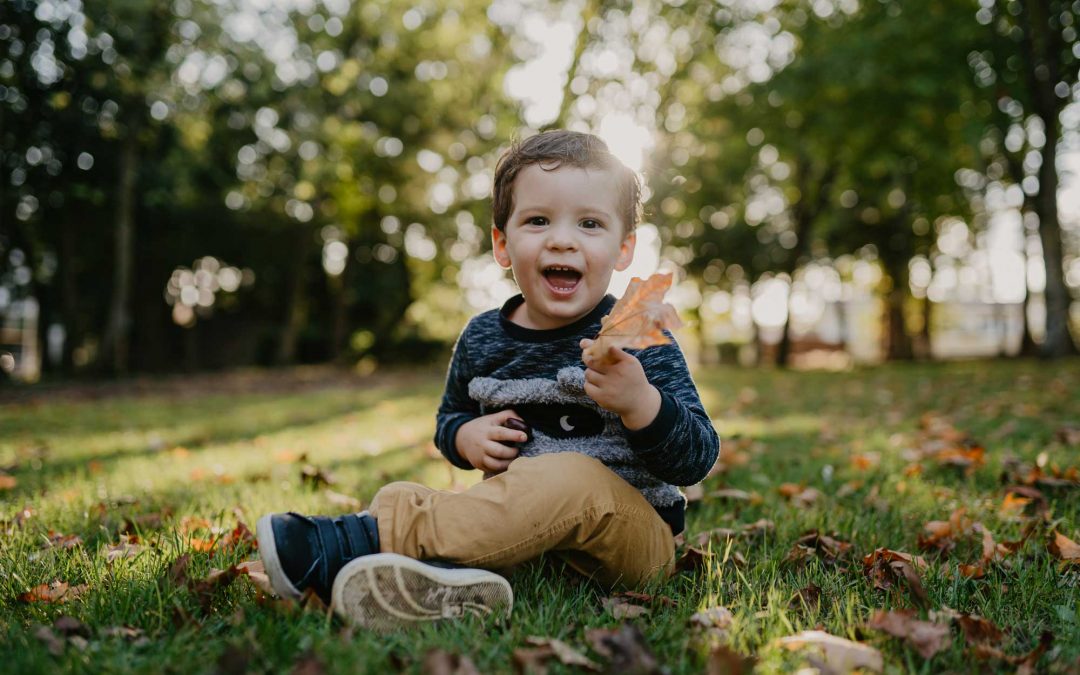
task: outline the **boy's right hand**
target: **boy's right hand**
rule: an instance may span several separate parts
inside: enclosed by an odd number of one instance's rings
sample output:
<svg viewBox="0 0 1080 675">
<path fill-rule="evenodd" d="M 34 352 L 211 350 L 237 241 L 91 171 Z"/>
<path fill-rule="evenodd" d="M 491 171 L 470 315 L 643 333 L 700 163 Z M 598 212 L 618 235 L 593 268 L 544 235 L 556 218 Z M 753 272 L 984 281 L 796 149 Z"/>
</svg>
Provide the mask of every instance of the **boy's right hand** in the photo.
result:
<svg viewBox="0 0 1080 675">
<path fill-rule="evenodd" d="M 505 410 L 476 418 L 462 425 L 458 430 L 455 441 L 458 453 L 475 468 L 494 473 L 502 473 L 518 455 L 518 448 L 507 444 L 525 442 L 528 437 L 526 433 L 506 426 L 506 421 L 512 418 L 521 419 L 513 410 Z"/>
</svg>

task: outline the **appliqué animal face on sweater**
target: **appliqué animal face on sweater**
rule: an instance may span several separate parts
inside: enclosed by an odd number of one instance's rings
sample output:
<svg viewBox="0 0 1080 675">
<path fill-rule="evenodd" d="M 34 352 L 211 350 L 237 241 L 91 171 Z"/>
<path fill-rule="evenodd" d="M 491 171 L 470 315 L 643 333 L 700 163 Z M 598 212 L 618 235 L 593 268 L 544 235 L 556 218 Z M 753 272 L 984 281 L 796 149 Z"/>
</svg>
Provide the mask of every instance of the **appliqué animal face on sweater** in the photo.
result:
<svg viewBox="0 0 1080 675">
<path fill-rule="evenodd" d="M 532 440 L 519 445 L 520 456 L 526 457 L 559 452 L 578 452 L 598 459 L 638 489 L 654 504 L 667 505 L 680 499 L 677 489 L 664 483 L 645 471 L 629 445 L 625 435 L 626 431 L 619 416 L 602 408 L 584 393 L 584 368 L 569 366 L 558 371 L 555 380 L 542 378 L 504 379 L 477 377 L 469 381 L 468 395 L 480 405 L 483 415 L 512 408 L 532 428 Z"/>
</svg>

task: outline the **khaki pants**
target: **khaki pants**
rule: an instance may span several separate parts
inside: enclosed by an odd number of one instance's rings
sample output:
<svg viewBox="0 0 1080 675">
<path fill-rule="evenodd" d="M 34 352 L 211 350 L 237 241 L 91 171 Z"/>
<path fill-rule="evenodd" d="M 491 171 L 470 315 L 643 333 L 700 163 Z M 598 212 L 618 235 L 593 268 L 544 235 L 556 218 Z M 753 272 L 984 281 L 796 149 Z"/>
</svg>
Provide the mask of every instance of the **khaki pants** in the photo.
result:
<svg viewBox="0 0 1080 675">
<path fill-rule="evenodd" d="M 439 559 L 472 567 L 503 570 L 552 550 L 576 570 L 608 587 L 637 587 L 655 577 L 671 575 L 674 565 L 674 539 L 670 528 L 637 490 L 595 459 L 581 454 L 571 452 L 518 458 L 504 471 L 461 492 L 439 491 L 415 483 L 395 482 L 380 489 L 368 509 L 377 518 L 381 550 L 420 559 Z"/>
</svg>

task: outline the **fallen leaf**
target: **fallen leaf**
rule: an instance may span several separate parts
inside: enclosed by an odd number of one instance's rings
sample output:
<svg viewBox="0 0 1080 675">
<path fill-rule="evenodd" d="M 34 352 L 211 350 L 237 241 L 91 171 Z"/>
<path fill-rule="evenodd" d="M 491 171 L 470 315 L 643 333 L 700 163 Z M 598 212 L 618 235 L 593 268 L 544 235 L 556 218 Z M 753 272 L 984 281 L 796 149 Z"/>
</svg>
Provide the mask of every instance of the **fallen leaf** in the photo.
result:
<svg viewBox="0 0 1080 675">
<path fill-rule="evenodd" d="M 55 620 L 53 624 L 53 629 L 65 636 L 78 635 L 84 637 L 90 637 L 90 628 L 86 624 L 75 618 L 70 616 L 62 615 Z"/>
<path fill-rule="evenodd" d="M 290 675 L 322 675 L 326 670 L 326 665 L 319 656 L 309 649 L 300 655 L 294 663 L 293 667 L 290 672 Z"/>
<path fill-rule="evenodd" d="M 1034 668 L 1041 656 L 1048 650 L 1054 639 L 1052 632 L 1046 631 L 1041 634 L 1039 644 L 1028 654 L 1016 656 L 1009 655 L 997 648 L 984 644 L 975 644 L 974 649 L 975 655 L 981 659 L 993 659 L 1002 660 L 1012 665 L 1018 666 L 1017 675 L 1024 675 L 1035 672 Z"/>
<path fill-rule="evenodd" d="M 301 468 L 301 482 L 312 488 L 327 487 L 336 483 L 334 477 L 322 469 L 311 464 L 304 464 Z"/>
<path fill-rule="evenodd" d="M 748 675 L 754 671 L 757 660 L 754 656 L 746 656 L 735 651 L 727 645 L 719 644 L 711 649 L 706 662 L 706 675 Z"/>
<path fill-rule="evenodd" d="M 716 499 L 740 501 L 747 501 L 753 504 L 761 503 L 763 500 L 761 496 L 755 492 L 748 492 L 743 490 L 726 488 L 713 491 L 707 494 L 707 499 Z"/>
<path fill-rule="evenodd" d="M 696 534 L 695 540 L 698 547 L 705 548 L 710 542 L 717 541 L 722 542 L 729 539 L 762 535 L 775 529 L 775 524 L 769 520 L 761 519 L 755 522 L 744 525 L 737 529 L 723 528 L 717 528 Z"/>
<path fill-rule="evenodd" d="M 18 482 L 15 477 L 4 473 L 0 473 L 0 490 L 9 490 L 15 488 Z"/>
<path fill-rule="evenodd" d="M 924 570 L 927 566 L 925 560 L 918 556 L 913 556 L 909 554 L 884 548 L 879 548 L 863 558 L 864 573 L 874 584 L 875 588 L 888 591 L 897 584 L 898 580 L 903 579 L 917 601 L 925 607 L 929 604 L 929 599 L 917 570 Z"/>
<path fill-rule="evenodd" d="M 789 650 L 797 650 L 809 647 L 818 651 L 824 664 L 837 673 L 847 673 L 860 668 L 880 672 L 883 667 L 883 657 L 879 651 L 867 645 L 842 638 L 820 631 L 806 631 L 779 639 L 776 643 Z"/>
<path fill-rule="evenodd" d="M 432 648 L 425 655 L 421 667 L 421 672 L 425 675 L 479 675 L 479 672 L 472 660 L 467 656 L 452 653 L 446 650 L 438 648 Z"/>
<path fill-rule="evenodd" d="M 916 619 L 914 610 L 900 610 L 888 611 L 876 610 L 867 625 L 872 629 L 884 631 L 896 637 L 905 639 L 925 659 L 931 658 L 951 643 L 949 626 L 944 623 L 923 621 Z"/>
<path fill-rule="evenodd" d="M 687 547 L 681 557 L 676 560 L 675 568 L 676 572 L 696 572 L 705 567 L 712 554 L 699 548 L 691 547 Z"/>
<path fill-rule="evenodd" d="M 672 277 L 671 273 L 655 273 L 646 280 L 636 277 L 632 279 L 625 292 L 612 309 L 611 313 L 601 319 L 601 330 L 593 343 L 582 352 L 583 362 L 601 365 L 611 362 L 608 352 L 611 347 L 626 349 L 642 349 L 650 346 L 668 344 L 671 340 L 662 332 L 676 330 L 682 325 L 673 306 L 663 301 L 663 296 L 671 286 Z"/>
<path fill-rule="evenodd" d="M 208 519 L 194 516 L 184 516 L 180 521 L 178 527 L 179 532 L 183 534 L 189 534 L 201 529 L 212 530 L 212 525 Z"/>
<path fill-rule="evenodd" d="M 41 584 L 18 596 L 18 600 L 25 603 L 41 602 L 46 603 L 65 603 L 77 599 L 89 589 L 87 584 L 72 586 L 65 582 L 57 580 L 49 584 Z"/>
<path fill-rule="evenodd" d="M 327 489 L 322 493 L 330 503 L 349 512 L 358 512 L 363 508 L 363 504 L 359 499 Z"/>
<path fill-rule="evenodd" d="M 977 615 L 965 614 L 959 614 L 955 618 L 965 637 L 966 642 L 970 645 L 1000 643 L 1004 637 L 1001 630 L 991 622 Z"/>
<path fill-rule="evenodd" d="M 47 540 L 46 548 L 56 548 L 69 549 L 81 547 L 83 542 L 79 535 L 66 535 L 50 530 L 47 535 Z"/>
<path fill-rule="evenodd" d="M 922 550 L 929 550 L 936 549 L 944 553 L 954 548 L 956 544 L 955 538 L 963 536 L 967 534 L 972 524 L 970 519 L 965 517 L 966 510 L 962 507 L 954 510 L 947 521 L 930 521 L 924 524 L 923 532 L 917 537 L 918 547 Z"/>
<path fill-rule="evenodd" d="M 561 640 L 550 638 L 531 636 L 525 640 L 536 649 L 515 649 L 513 659 L 521 665 L 522 672 L 546 672 L 545 662 L 554 657 L 564 665 L 595 671 L 601 670 L 600 666 Z"/>
<path fill-rule="evenodd" d="M 43 625 L 34 630 L 33 636 L 44 644 L 48 652 L 56 656 L 62 655 L 65 649 L 66 641 L 54 632 L 52 628 Z"/>
<path fill-rule="evenodd" d="M 115 637 L 130 641 L 138 641 L 144 638 L 144 633 L 142 629 L 128 626 L 109 626 L 99 631 L 102 636 L 109 637 Z"/>
<path fill-rule="evenodd" d="M 260 560 L 256 560 L 238 564 L 237 569 L 249 578 L 252 583 L 264 594 L 272 597 L 276 596 L 268 576 L 265 570 L 264 563 Z"/>
<path fill-rule="evenodd" d="M 933 457 L 941 464 L 963 468 L 966 474 L 970 475 L 979 467 L 985 464 L 985 449 L 977 444 L 970 446 L 959 446 L 946 448 L 936 453 Z"/>
<path fill-rule="evenodd" d="M 666 596 L 656 596 L 644 593 L 633 591 L 624 591 L 613 594 L 616 597 L 621 597 L 635 601 L 653 604 L 659 604 L 670 607 L 677 607 L 676 601 Z"/>
<path fill-rule="evenodd" d="M 649 613 L 649 608 L 631 603 L 622 598 L 616 597 L 610 597 L 602 599 L 602 604 L 605 609 L 611 613 L 614 618 L 619 619 L 630 619 L 639 617 Z"/>
<path fill-rule="evenodd" d="M 851 457 L 851 463 L 853 468 L 860 471 L 867 471 L 878 466 L 880 462 L 880 454 L 876 452 L 869 452 L 865 453 L 860 453 L 856 454 Z"/>
<path fill-rule="evenodd" d="M 788 563 L 804 563 L 815 557 L 819 558 L 823 563 L 835 565 L 840 559 L 845 558 L 851 548 L 851 544 L 838 539 L 834 536 L 824 535 L 815 530 L 803 534 L 795 543 L 784 560 Z"/>
<path fill-rule="evenodd" d="M 127 535 L 121 534 L 119 543 L 115 545 L 108 544 L 103 550 L 107 562 L 112 562 L 120 558 L 129 558 L 137 556 L 145 547 L 140 544 L 140 538 L 136 535 Z"/>
<path fill-rule="evenodd" d="M 663 672 L 657 660 L 650 650 L 640 629 L 636 625 L 624 623 L 616 629 L 596 628 L 586 630 L 586 640 L 597 653 L 609 660 L 608 672 L 641 675 L 659 674 Z"/>
<path fill-rule="evenodd" d="M 1049 543 L 1047 547 L 1050 553 L 1064 562 L 1075 564 L 1080 563 L 1080 545 L 1055 530 L 1053 533 L 1053 538 Z"/>
<path fill-rule="evenodd" d="M 807 586 L 796 591 L 789 600 L 788 607 L 793 610 L 798 609 L 816 610 L 820 605 L 820 601 L 822 590 L 819 586 L 811 582 Z"/>
<path fill-rule="evenodd" d="M 702 629 L 712 634 L 721 634 L 726 635 L 734 620 L 734 616 L 728 608 L 721 606 L 715 606 L 697 612 L 692 615 L 689 620 L 690 626 Z"/>
</svg>

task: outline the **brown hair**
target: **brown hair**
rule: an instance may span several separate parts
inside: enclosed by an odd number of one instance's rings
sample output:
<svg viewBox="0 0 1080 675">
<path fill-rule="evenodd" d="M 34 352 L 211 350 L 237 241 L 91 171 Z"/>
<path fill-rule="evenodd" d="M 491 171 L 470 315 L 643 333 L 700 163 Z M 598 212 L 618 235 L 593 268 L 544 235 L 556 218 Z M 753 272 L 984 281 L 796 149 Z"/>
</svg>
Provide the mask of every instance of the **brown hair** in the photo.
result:
<svg viewBox="0 0 1080 675">
<path fill-rule="evenodd" d="M 536 164 L 546 171 L 554 170 L 564 165 L 580 168 L 598 168 L 615 172 L 619 195 L 620 214 L 627 227 L 626 235 L 633 230 L 641 218 L 641 183 L 636 173 L 627 167 L 609 151 L 608 147 L 600 138 L 591 134 L 566 130 L 551 130 L 531 136 L 523 141 L 515 141 L 508 150 L 503 153 L 496 166 L 493 191 L 493 225 L 500 230 L 504 230 L 514 207 L 513 183 L 520 170 L 530 165 Z"/>
</svg>

